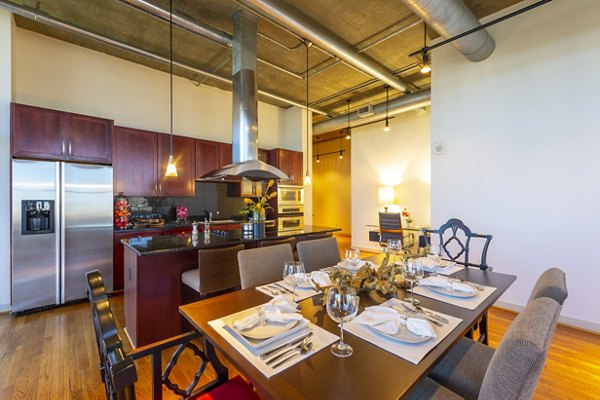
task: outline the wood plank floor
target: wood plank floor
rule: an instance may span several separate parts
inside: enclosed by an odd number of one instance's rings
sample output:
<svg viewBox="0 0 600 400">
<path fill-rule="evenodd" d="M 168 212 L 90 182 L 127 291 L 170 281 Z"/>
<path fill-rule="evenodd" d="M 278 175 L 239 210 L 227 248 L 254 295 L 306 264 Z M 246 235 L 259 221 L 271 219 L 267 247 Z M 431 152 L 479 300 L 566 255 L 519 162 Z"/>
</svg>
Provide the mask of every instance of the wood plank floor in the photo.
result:
<svg viewBox="0 0 600 400">
<path fill-rule="evenodd" d="M 97 367 L 98 359 L 90 310 L 88 303 L 80 303 L 28 315 L 13 317 L 7 314 L 0 316 L 0 399 L 104 399 L 104 390 Z M 600 399 L 600 335 L 559 325 L 552 342 L 549 355 L 535 393 L 534 399 Z M 496 308 L 490 311 L 490 344 L 495 347 L 515 316 L 512 312 Z M 196 370 L 196 359 L 186 351 L 173 374 L 176 381 L 181 385 L 185 385 Z M 148 359 L 137 362 L 139 382 L 136 386 L 138 399 L 150 399 L 150 363 Z M 123 296 L 113 296 L 110 301 L 121 331 L 124 323 L 123 308 Z M 340 237 L 340 248 L 347 247 L 350 240 Z M 165 389 L 165 399 L 178 398 Z M 239 373 L 232 366 L 228 365 L 232 376 Z M 212 377 L 212 371 L 208 371 L 207 379 Z M 165 363 L 170 354 L 164 356 Z"/>
</svg>

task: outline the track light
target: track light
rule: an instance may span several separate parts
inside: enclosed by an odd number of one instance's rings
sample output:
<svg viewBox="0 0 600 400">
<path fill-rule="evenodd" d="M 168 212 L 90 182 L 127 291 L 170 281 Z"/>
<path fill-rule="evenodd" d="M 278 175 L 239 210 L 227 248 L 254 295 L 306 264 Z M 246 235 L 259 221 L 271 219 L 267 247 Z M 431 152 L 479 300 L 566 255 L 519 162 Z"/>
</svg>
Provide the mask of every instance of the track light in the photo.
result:
<svg viewBox="0 0 600 400">
<path fill-rule="evenodd" d="M 340 150 L 339 155 L 339 159 L 343 159 L 343 152 L 344 151 Z"/>
<path fill-rule="evenodd" d="M 316 162 L 319 163 L 320 163 L 320 157 L 318 154 L 317 157 Z"/>
<path fill-rule="evenodd" d="M 423 60 L 422 65 L 420 71 L 422 74 L 426 74 L 430 73 L 432 69 L 431 66 L 428 53 L 425 50 L 423 53 Z"/>
<path fill-rule="evenodd" d="M 389 107 L 389 85 L 385 85 L 386 93 L 386 110 L 385 125 L 384 130 L 385 132 L 389 132 L 390 128 L 389 127 L 389 119 L 388 115 Z"/>
<path fill-rule="evenodd" d="M 348 130 L 346 135 L 345 138 L 345 139 L 350 140 L 351 138 L 351 134 L 349 130 Z"/>
<path fill-rule="evenodd" d="M 384 131 L 386 132 L 389 132 L 390 130 L 389 124 L 389 120 L 386 116 L 385 123 Z"/>
</svg>

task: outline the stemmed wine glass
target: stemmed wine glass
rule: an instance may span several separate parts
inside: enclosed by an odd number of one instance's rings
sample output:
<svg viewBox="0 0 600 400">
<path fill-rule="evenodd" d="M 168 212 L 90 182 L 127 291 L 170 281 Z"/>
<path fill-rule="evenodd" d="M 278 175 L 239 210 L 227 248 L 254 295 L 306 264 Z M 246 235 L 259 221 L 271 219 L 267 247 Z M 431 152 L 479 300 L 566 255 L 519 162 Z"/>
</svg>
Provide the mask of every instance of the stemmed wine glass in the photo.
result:
<svg viewBox="0 0 600 400">
<path fill-rule="evenodd" d="M 345 251 L 345 262 L 350 265 L 355 267 L 356 266 L 357 266 L 360 261 L 360 250 L 358 249 L 350 248 L 346 248 Z"/>
<path fill-rule="evenodd" d="M 343 323 L 350 321 L 357 315 L 358 310 L 359 298 L 356 294 L 355 290 L 351 288 L 342 289 L 331 287 L 328 292 L 327 297 L 326 307 L 329 317 L 335 321 L 340 323 L 340 341 L 332 345 L 330 349 L 333 354 L 338 357 L 349 357 L 353 352 L 352 347 L 345 343 L 343 337 Z"/>
<path fill-rule="evenodd" d="M 410 289 L 410 297 L 405 297 L 404 301 L 409 301 L 413 305 L 417 305 L 421 302 L 414 297 L 413 286 L 417 282 L 424 276 L 424 272 L 420 264 L 416 262 L 412 261 L 408 261 L 404 266 L 402 273 L 403 278 L 411 284 Z"/>
<path fill-rule="evenodd" d="M 387 249 L 386 247 L 387 252 L 388 252 L 394 255 L 394 264 L 396 261 L 395 256 L 399 254 L 399 253 L 402 248 L 402 241 L 400 240 L 393 239 L 389 239 L 387 243 Z"/>
<path fill-rule="evenodd" d="M 292 285 L 293 289 L 293 294 L 292 301 L 295 301 L 296 286 L 304 282 L 306 278 L 305 269 L 303 263 L 298 261 L 289 261 L 285 262 L 283 270 L 283 280 L 288 284 Z"/>
</svg>

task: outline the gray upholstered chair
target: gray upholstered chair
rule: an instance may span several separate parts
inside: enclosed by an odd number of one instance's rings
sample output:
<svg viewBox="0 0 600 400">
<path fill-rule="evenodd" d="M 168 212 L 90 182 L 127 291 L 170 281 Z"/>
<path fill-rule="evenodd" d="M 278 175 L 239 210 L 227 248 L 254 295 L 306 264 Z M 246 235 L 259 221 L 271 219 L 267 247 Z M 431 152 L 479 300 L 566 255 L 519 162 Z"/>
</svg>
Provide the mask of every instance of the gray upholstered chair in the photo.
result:
<svg viewBox="0 0 600 400">
<path fill-rule="evenodd" d="M 527 399 L 531 398 L 542 370 L 547 353 L 558 319 L 562 306 L 552 298 L 541 297 L 531 301 L 515 319 L 495 350 L 465 337 L 439 362 L 424 382 L 415 388 L 408 398 L 412 399 L 450 399 L 455 398 L 496 400 Z M 452 397 L 454 394 L 460 397 Z"/>
<path fill-rule="evenodd" d="M 294 260 L 298 261 L 298 257 L 296 247 L 296 238 L 294 237 L 289 237 L 291 238 L 279 239 L 266 239 L 259 242 L 258 243 L 258 247 L 264 247 L 277 245 L 282 244 L 288 244 L 292 247 L 293 257 L 294 255 Z"/>
<path fill-rule="evenodd" d="M 552 298 L 560 304 L 562 305 L 568 296 L 568 291 L 566 285 L 566 274 L 561 269 L 553 267 L 547 270 L 539 277 L 533 289 L 528 302 L 541 297 L 548 297 Z"/>
<path fill-rule="evenodd" d="M 198 251 L 198 268 L 182 273 L 182 280 L 184 287 L 184 302 L 194 301 L 231 290 L 240 288 L 240 279 L 237 258 L 237 253 L 244 249 L 244 244 L 222 248 L 210 249 L 202 249 Z"/>
<path fill-rule="evenodd" d="M 278 245 L 243 250 L 238 253 L 239 272 L 242 289 L 253 287 L 272 282 L 277 281 L 282 279 L 284 262 L 293 261 L 292 247 L 288 244 L 280 244 Z"/>
<path fill-rule="evenodd" d="M 305 272 L 310 272 L 318 270 L 322 268 L 334 266 L 341 261 L 337 240 L 332 237 L 330 238 L 302 241 L 297 244 L 298 255 L 299 261 L 304 262 Z"/>
</svg>

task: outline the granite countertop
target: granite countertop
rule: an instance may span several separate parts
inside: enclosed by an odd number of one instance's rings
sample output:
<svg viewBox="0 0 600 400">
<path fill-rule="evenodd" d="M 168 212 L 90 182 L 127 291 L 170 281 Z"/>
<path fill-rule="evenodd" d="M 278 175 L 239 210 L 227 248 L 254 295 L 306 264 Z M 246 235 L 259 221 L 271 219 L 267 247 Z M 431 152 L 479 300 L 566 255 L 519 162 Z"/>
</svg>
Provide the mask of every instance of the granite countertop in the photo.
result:
<svg viewBox="0 0 600 400">
<path fill-rule="evenodd" d="M 302 229 L 298 230 L 280 231 L 276 230 L 272 231 L 267 231 L 263 237 L 257 238 L 250 236 L 242 235 L 242 231 L 238 229 L 228 231 L 228 236 L 221 236 L 213 234 L 206 236 L 202 232 L 197 236 L 197 240 L 193 240 L 192 234 L 187 234 L 147 237 L 139 237 L 120 240 L 124 245 L 132 250 L 139 255 L 150 255 L 186 251 L 197 249 L 217 248 L 240 243 L 246 243 L 269 239 L 281 239 L 290 237 L 333 232 L 342 230 L 340 228 L 305 225 Z"/>
<path fill-rule="evenodd" d="M 136 227 L 125 229 L 115 229 L 114 232 L 117 233 L 127 233 L 131 232 L 138 233 L 143 233 L 144 231 L 159 230 L 165 230 L 181 228 L 187 228 L 192 229 L 192 222 L 182 224 L 172 221 L 174 222 L 165 222 L 164 226 L 156 227 L 150 227 L 134 228 Z M 216 220 L 209 223 L 212 225 L 224 226 L 229 225 L 238 225 L 242 223 L 248 221 L 239 221 L 227 220 L 228 222 Z M 205 222 L 198 222 L 201 229 Z"/>
</svg>

